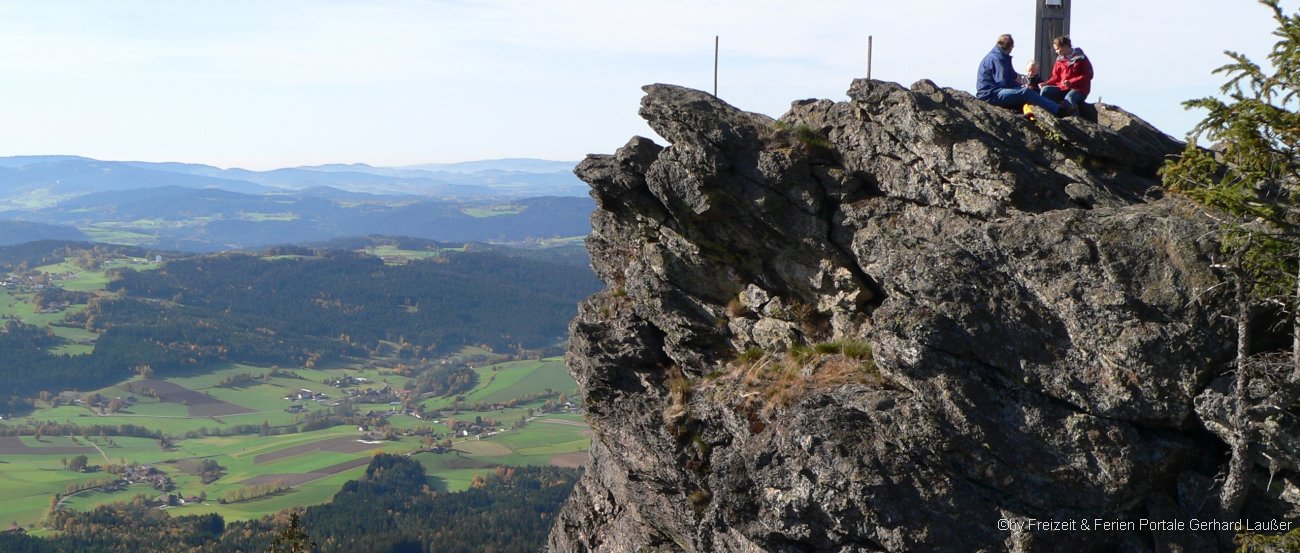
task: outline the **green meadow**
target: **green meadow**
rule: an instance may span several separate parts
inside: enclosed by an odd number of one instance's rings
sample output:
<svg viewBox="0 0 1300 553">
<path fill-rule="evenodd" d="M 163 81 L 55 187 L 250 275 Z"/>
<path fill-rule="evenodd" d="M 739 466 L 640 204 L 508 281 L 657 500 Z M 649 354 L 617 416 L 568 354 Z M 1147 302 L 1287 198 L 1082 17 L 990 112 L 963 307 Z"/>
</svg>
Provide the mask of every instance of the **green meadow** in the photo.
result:
<svg viewBox="0 0 1300 553">
<path fill-rule="evenodd" d="M 539 247 L 546 248 L 566 246 L 584 246 L 586 238 L 585 236 L 572 236 L 574 237 L 552 238 L 540 239 L 536 244 Z"/>
<path fill-rule="evenodd" d="M 523 212 L 526 207 L 522 205 L 512 204 L 504 204 L 500 205 L 473 207 L 462 209 L 462 213 L 474 217 L 480 218 L 507 215 L 516 215 Z"/>
<path fill-rule="evenodd" d="M 400 249 L 398 246 L 390 244 L 365 247 L 362 251 L 370 255 L 382 258 L 389 264 L 396 264 L 433 258 L 442 255 L 446 252 L 464 251 L 465 247 L 443 248 L 434 248 L 419 250 Z"/>
<path fill-rule="evenodd" d="M 395 440 L 367 444 L 356 427 L 342 425 L 315 431 L 264 436 L 252 434 L 175 439 L 188 432 L 229 430 L 237 425 L 289 426 L 302 421 L 304 415 L 285 412 L 284 394 L 303 388 L 322 391 L 337 399 L 339 391 L 321 382 L 347 374 L 372 379 L 366 386 L 381 387 L 385 379 L 397 389 L 409 379 L 374 368 L 291 369 L 299 378 L 260 379 L 230 388 L 219 384 L 242 373 L 260 377 L 272 368 L 232 363 L 160 380 L 248 409 L 253 413 L 204 417 L 189 415 L 187 406 L 126 391 L 127 383 L 92 391 L 107 397 L 136 397 L 136 401 L 117 414 L 101 415 L 83 405 L 42 406 L 28 417 L 0 421 L 3 426 L 25 426 L 47 421 L 81 426 L 134 424 L 174 437 L 169 449 L 154 439 L 117 436 L 63 436 L 21 437 L 21 446 L 0 447 L 0 495 L 13 499 L 0 505 L 0 520 L 16 521 L 21 525 L 38 525 L 50 508 L 52 498 L 73 483 L 108 477 L 104 472 L 78 473 L 64 469 L 63 460 L 84 453 L 92 464 L 150 464 L 169 476 L 177 488 L 172 492 L 186 497 L 206 494 L 206 502 L 167 508 L 172 515 L 218 513 L 229 520 L 256 518 L 290 507 L 328 502 L 344 482 L 361 476 L 367 459 L 377 451 L 412 455 L 429 469 L 431 488 L 454 491 L 467 489 L 475 476 L 489 473 L 499 466 L 580 464 L 590 445 L 590 431 L 578 414 L 547 414 L 534 417 L 522 429 L 499 432 L 488 437 L 455 437 L 452 450 L 442 453 L 422 452 L 421 436 L 401 436 Z M 501 402 L 551 390 L 572 395 L 576 387 L 559 358 L 536 361 L 516 361 L 478 367 L 479 385 L 465 394 L 466 402 Z M 65 500 L 61 507 L 82 510 L 140 495 L 153 499 L 162 493 L 146 485 L 137 484 L 116 492 L 82 491 Z M 267 483 L 280 478 L 292 485 L 289 491 L 248 501 L 224 504 L 218 499 L 254 483 Z M 477 416 L 499 420 L 506 429 L 542 404 L 541 400 L 514 408 L 485 412 L 462 411 L 453 417 L 467 421 Z M 388 420 L 395 430 L 429 429 L 447 435 L 446 421 L 428 421 L 399 413 Z M 202 459 L 212 459 L 224 468 L 222 477 L 205 485 L 193 468 Z M 357 405 L 357 409 L 389 409 L 387 405 Z M 305 402 L 312 409 L 329 409 L 321 404 Z M 433 398 L 429 403 L 451 402 L 451 398 Z"/>
<path fill-rule="evenodd" d="M 109 280 L 103 270 L 90 271 L 77 266 L 70 262 L 65 262 L 37 267 L 36 270 L 52 275 L 51 284 L 71 291 L 99 291 L 104 289 Z"/>
<path fill-rule="evenodd" d="M 134 245 L 147 245 L 157 242 L 157 237 L 150 234 L 115 228 L 100 223 L 96 223 L 79 229 L 93 241 L 113 244 Z"/>
<path fill-rule="evenodd" d="M 562 357 L 535 360 L 507 362 L 482 366 L 473 368 L 479 377 L 479 382 L 474 389 L 460 396 L 462 405 L 471 406 L 477 403 L 503 403 L 513 399 L 533 394 L 540 394 L 549 390 L 570 395 L 576 390 L 576 385 L 567 372 Z M 425 400 L 425 408 L 450 408 L 458 398 L 453 397 L 442 397 Z"/>
<path fill-rule="evenodd" d="M 33 309 L 30 303 L 27 302 L 25 298 L 21 298 L 16 292 L 13 292 L 6 288 L 0 288 L 0 316 L 21 318 L 32 313 Z"/>
<path fill-rule="evenodd" d="M 169 477 L 182 497 L 205 495 L 206 501 L 167 508 L 173 515 L 219 513 L 228 520 L 258 518 L 290 507 L 328 502 L 345 482 L 360 477 L 369 458 L 378 451 L 412 455 L 429 469 L 429 487 L 441 490 L 467 490 L 475 476 L 491 473 L 496 467 L 556 464 L 575 467 L 585 460 L 591 433 L 579 414 L 536 414 L 548 399 L 575 395 L 576 385 L 559 358 L 519 361 L 474 346 L 447 357 L 450 362 L 474 362 L 479 383 L 459 396 L 461 411 L 447 418 L 459 420 L 494 419 L 505 429 L 527 419 L 524 427 L 483 436 L 454 437 L 452 450 L 439 453 L 423 451 L 424 439 L 409 432 L 434 432 L 440 440 L 451 435 L 447 420 L 424 420 L 404 414 L 391 415 L 386 420 L 398 439 L 373 443 L 352 424 L 289 434 L 310 415 L 335 409 L 328 404 L 345 396 L 325 381 L 346 376 L 368 379 L 356 390 L 377 389 L 387 385 L 399 391 L 414 380 L 382 366 L 395 360 L 374 359 L 310 369 L 225 363 L 157 377 L 160 399 L 150 396 L 140 376 L 108 387 L 79 391 L 82 401 L 94 394 L 122 400 L 116 413 L 74 402 L 76 395 L 67 392 L 55 401 L 38 401 L 35 411 L 23 417 L 0 420 L 0 429 L 28 433 L 20 438 L 0 437 L 0 513 L 0 521 L 37 529 L 58 497 L 75 484 L 112 477 L 107 472 L 76 472 L 65 469 L 67 460 L 84 454 L 91 466 L 149 464 Z M 36 313 L 31 290 L 0 289 L 0 315 L 47 327 L 64 339 L 52 352 L 75 355 L 92 353 L 97 335 L 78 326 L 65 326 L 64 316 L 85 307 L 76 304 L 59 313 Z M 37 268 L 51 276 L 52 284 L 70 290 L 103 293 L 110 268 L 156 269 L 157 263 L 115 258 L 101 270 L 88 271 L 67 262 Z M 63 498 L 59 508 L 84 510 L 142 495 L 154 499 L 162 493 L 143 483 L 119 491 L 84 490 Z M 78 431 L 72 436 L 29 434 L 48 423 L 78 427 L 135 425 L 167 436 L 167 443 L 151 438 L 103 435 Z M 136 233 L 163 223 L 152 220 L 82 229 L 97 239 L 120 243 L 148 243 L 154 237 Z M 234 503 L 222 503 L 218 500 L 249 485 L 284 480 L 291 489 L 270 496 Z M 304 413 L 290 413 L 285 396 L 305 388 L 329 395 L 328 402 L 302 401 Z M 367 250 L 378 256 L 423 259 L 441 252 L 399 250 L 389 245 Z M 504 409 L 481 412 L 463 410 L 478 404 L 499 404 L 548 392 L 552 394 Z M 196 467 L 207 458 L 222 466 L 221 477 L 205 484 Z M 427 409 L 452 408 L 458 397 L 433 397 L 422 401 Z M 386 404 L 353 404 L 358 413 L 389 411 L 393 406 Z M 272 221 L 278 214 L 244 214 Z M 196 413 L 216 405 L 223 414 Z M 259 431 L 265 422 L 272 432 L 264 437 Z"/>
<path fill-rule="evenodd" d="M 241 220 L 257 222 L 276 221 L 291 221 L 298 220 L 299 216 L 291 212 L 265 213 L 261 212 L 252 212 L 240 211 L 236 217 Z"/>
<path fill-rule="evenodd" d="M 63 343 L 50 349 L 53 354 L 79 355 L 92 353 L 97 334 L 75 325 L 68 325 L 65 321 L 67 316 L 83 311 L 87 306 L 74 304 L 60 311 L 45 313 L 39 312 L 32 303 L 34 292 L 26 287 L 0 289 L 0 317 L 17 319 L 26 324 L 47 327 L 56 335 L 64 339 Z M 156 269 L 161 264 L 150 261 L 116 258 L 108 261 L 101 270 L 89 270 L 82 268 L 69 261 L 41 266 L 33 269 L 49 275 L 49 285 L 72 291 L 103 293 L 109 280 L 106 272 L 114 268 L 127 267 L 140 271 Z"/>
</svg>

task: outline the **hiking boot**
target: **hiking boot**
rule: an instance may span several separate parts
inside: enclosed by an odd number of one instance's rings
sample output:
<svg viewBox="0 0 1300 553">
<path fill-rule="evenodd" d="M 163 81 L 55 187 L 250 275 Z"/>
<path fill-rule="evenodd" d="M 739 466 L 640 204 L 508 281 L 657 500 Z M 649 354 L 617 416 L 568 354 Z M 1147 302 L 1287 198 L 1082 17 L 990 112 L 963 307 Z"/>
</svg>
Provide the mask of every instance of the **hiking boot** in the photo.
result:
<svg viewBox="0 0 1300 553">
<path fill-rule="evenodd" d="M 1065 102 L 1067 103 L 1061 103 L 1057 112 L 1057 116 L 1062 118 L 1067 117 L 1074 115 L 1077 111 L 1075 107 L 1071 103 Z"/>
</svg>

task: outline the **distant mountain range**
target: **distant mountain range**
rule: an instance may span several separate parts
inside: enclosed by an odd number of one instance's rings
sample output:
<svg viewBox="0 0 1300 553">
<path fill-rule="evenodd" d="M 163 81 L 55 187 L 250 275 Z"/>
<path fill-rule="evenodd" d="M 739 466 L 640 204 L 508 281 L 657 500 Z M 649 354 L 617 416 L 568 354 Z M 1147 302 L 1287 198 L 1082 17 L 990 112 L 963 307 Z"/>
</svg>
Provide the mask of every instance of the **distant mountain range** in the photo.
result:
<svg viewBox="0 0 1300 553">
<path fill-rule="evenodd" d="M 201 164 L 105 161 L 75 156 L 19 156 L 0 158 L 0 212 L 17 207 L 32 207 L 91 192 L 173 186 L 189 188 L 215 188 L 242 193 L 261 193 L 291 191 L 314 187 L 330 187 L 351 192 L 393 195 L 412 195 L 452 199 L 495 197 L 587 196 L 587 186 L 571 174 L 576 162 L 523 159 L 508 159 L 389 168 L 357 164 L 288 168 L 265 171 L 219 168 Z"/>
<path fill-rule="evenodd" d="M 544 160 L 527 158 L 508 158 L 510 159 L 487 160 L 438 164 L 424 164 L 400 167 L 392 170 L 401 171 L 427 171 L 447 173 L 471 173 L 488 171 L 534 173 L 540 174 L 549 173 L 570 173 L 577 162 Z M 334 170 L 345 171 L 368 172 L 384 171 L 386 169 L 373 167 L 365 164 L 354 164 L 338 165 L 305 166 L 300 168 L 321 171 L 330 171 Z"/>
<path fill-rule="evenodd" d="M 585 235 L 590 229 L 588 218 L 595 204 L 586 196 L 588 187 L 571 173 L 574 162 L 512 159 L 385 168 L 362 164 L 328 165 L 259 171 L 220 168 L 198 164 L 103 161 L 74 156 L 0 157 L 0 223 L 0 243 L 41 239 L 83 239 L 193 251 L 211 251 L 376 234 L 397 235 L 448 241 L 524 242 Z"/>
</svg>

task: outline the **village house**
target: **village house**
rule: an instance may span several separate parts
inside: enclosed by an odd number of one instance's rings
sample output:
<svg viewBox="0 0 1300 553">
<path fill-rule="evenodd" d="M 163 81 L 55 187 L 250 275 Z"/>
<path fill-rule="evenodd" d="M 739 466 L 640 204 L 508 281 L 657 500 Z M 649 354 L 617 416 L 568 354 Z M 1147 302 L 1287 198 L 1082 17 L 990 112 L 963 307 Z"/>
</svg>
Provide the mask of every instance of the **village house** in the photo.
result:
<svg viewBox="0 0 1300 553">
<path fill-rule="evenodd" d="M 302 389 L 299 391 L 283 396 L 283 399 L 290 401 L 303 401 L 307 400 L 314 401 L 323 401 L 329 399 L 329 396 L 321 392 L 315 392 L 306 389 Z"/>
<path fill-rule="evenodd" d="M 456 421 L 453 434 L 463 437 L 474 436 L 482 434 L 491 430 L 490 426 L 486 424 L 479 424 L 467 421 Z"/>
<path fill-rule="evenodd" d="M 386 385 L 381 388 L 375 389 L 362 390 L 352 395 L 353 398 L 362 403 L 390 403 L 400 399 L 392 390 L 389 386 Z"/>
<path fill-rule="evenodd" d="M 350 375 L 346 375 L 342 377 L 324 380 L 325 384 L 338 388 L 352 387 L 361 384 L 364 379 L 355 378 Z"/>
<path fill-rule="evenodd" d="M 174 484 L 170 477 L 155 468 L 154 466 L 145 464 L 146 465 L 129 465 L 123 468 L 122 480 L 128 484 L 141 483 L 148 484 L 156 490 L 165 492 L 174 489 Z"/>
<path fill-rule="evenodd" d="M 45 307 L 45 308 L 41 310 L 41 313 L 58 313 L 63 311 L 67 309 L 71 302 L 61 301 L 52 302 Z"/>
</svg>

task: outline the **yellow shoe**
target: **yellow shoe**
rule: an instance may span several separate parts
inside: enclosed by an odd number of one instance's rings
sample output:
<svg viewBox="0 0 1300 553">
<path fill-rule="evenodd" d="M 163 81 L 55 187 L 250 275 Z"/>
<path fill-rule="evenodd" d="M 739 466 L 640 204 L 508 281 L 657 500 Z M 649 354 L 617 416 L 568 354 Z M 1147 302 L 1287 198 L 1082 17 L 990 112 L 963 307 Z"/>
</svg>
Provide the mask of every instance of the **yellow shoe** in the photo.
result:
<svg viewBox="0 0 1300 553">
<path fill-rule="evenodd" d="M 1035 118 L 1032 107 L 1032 105 L 1027 103 L 1028 104 L 1024 104 L 1022 110 L 1026 118 L 1030 120 L 1034 120 Z"/>
</svg>

